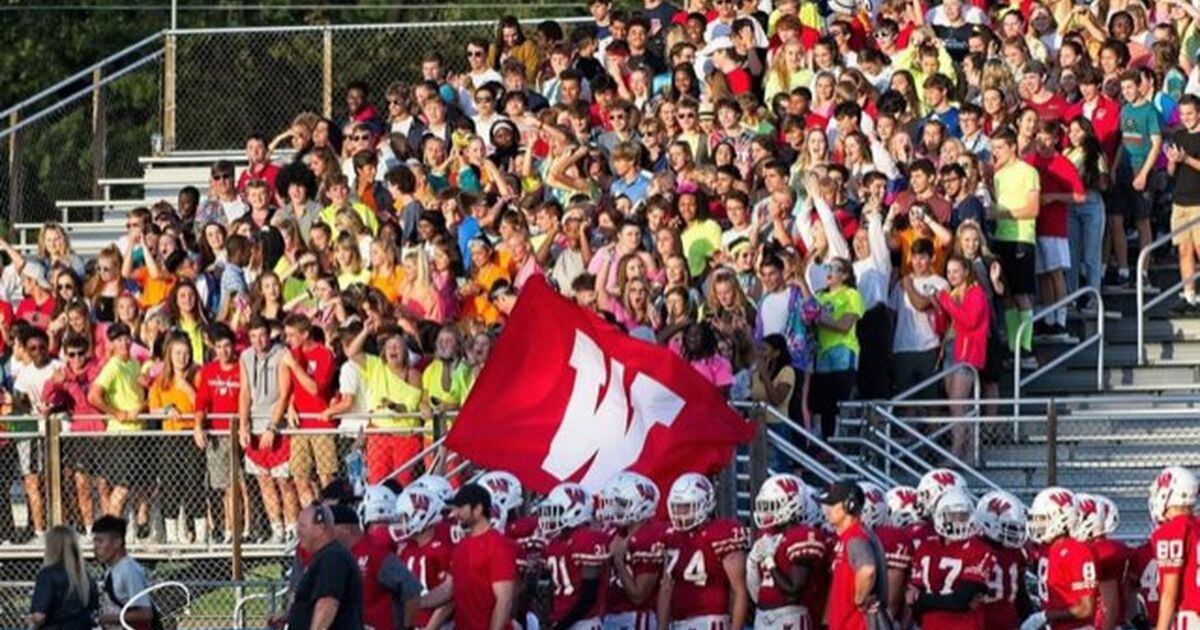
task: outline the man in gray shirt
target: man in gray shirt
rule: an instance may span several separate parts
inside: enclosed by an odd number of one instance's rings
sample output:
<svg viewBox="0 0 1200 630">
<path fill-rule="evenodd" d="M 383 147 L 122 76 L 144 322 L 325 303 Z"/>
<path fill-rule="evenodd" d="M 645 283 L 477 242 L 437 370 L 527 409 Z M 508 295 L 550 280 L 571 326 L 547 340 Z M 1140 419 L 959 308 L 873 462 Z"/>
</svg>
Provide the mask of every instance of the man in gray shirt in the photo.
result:
<svg viewBox="0 0 1200 630">
<path fill-rule="evenodd" d="M 245 471 L 257 479 L 271 531 L 269 542 L 278 545 L 295 536 L 295 526 L 299 512 L 299 504 L 295 489 L 289 477 L 289 445 L 286 437 L 274 440 L 270 448 L 262 448 L 260 442 L 262 435 L 270 430 L 269 423 L 275 406 L 279 404 L 278 369 L 284 348 L 272 340 L 269 322 L 255 315 L 249 323 L 250 346 L 243 351 L 239 359 L 243 385 L 241 389 L 239 435 L 241 445 L 245 452 Z"/>
<path fill-rule="evenodd" d="M 95 556 L 106 568 L 101 590 L 101 612 L 99 620 L 102 628 L 123 628 L 123 622 L 136 627 L 149 627 L 154 615 L 153 607 L 149 596 L 144 593 L 150 583 L 145 570 L 137 561 L 127 554 L 125 543 L 127 520 L 113 516 L 104 516 L 94 522 L 92 529 Z M 121 619 L 121 609 L 127 604 L 131 605 Z"/>
</svg>

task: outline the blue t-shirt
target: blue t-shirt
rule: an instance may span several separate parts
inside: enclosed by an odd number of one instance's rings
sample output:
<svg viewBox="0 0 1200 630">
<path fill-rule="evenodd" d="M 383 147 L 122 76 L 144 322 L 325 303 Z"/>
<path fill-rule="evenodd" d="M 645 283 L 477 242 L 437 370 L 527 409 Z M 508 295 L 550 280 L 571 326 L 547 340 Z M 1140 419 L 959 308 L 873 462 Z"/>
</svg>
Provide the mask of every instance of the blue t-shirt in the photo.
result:
<svg viewBox="0 0 1200 630">
<path fill-rule="evenodd" d="M 651 180 L 643 172 L 639 172 L 632 182 L 628 182 L 623 178 L 614 179 L 610 188 L 610 192 L 614 198 L 623 195 L 629 198 L 631 202 L 635 204 L 645 199 L 648 195 L 648 191 Z"/>
</svg>

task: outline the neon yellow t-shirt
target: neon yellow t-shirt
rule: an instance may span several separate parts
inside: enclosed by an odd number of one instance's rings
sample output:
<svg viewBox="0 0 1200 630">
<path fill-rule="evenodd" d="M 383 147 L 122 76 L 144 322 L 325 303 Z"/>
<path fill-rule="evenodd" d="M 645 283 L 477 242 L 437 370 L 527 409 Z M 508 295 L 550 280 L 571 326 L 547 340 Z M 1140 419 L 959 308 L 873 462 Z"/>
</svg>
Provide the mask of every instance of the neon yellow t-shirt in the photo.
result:
<svg viewBox="0 0 1200 630">
<path fill-rule="evenodd" d="M 415 413 L 419 410 L 421 399 L 421 390 L 413 386 L 389 369 L 385 362 L 377 356 L 368 356 L 362 369 L 362 375 L 368 396 L 368 408 L 372 410 L 386 409 L 385 403 L 389 401 L 404 406 L 406 411 Z M 419 428 L 423 422 L 420 418 L 372 418 L 372 426 L 390 428 Z"/>
<path fill-rule="evenodd" d="M 997 209 L 1007 211 L 1011 208 L 1024 207 L 1029 191 L 1040 191 L 1040 179 L 1038 171 L 1032 166 L 1021 160 L 1017 159 L 996 172 L 994 176 Z M 995 239 L 1001 241 L 1027 243 L 1032 244 L 1036 243 L 1036 218 L 1021 219 L 1007 218 L 997 218 Z"/>
<path fill-rule="evenodd" d="M 145 393 L 139 381 L 140 365 L 136 360 L 121 360 L 114 356 L 107 361 L 93 382 L 102 389 L 104 398 L 110 406 L 124 412 L 141 412 L 145 398 Z M 111 432 L 136 431 L 144 428 L 142 421 L 124 422 L 109 418 L 106 429 Z"/>
</svg>

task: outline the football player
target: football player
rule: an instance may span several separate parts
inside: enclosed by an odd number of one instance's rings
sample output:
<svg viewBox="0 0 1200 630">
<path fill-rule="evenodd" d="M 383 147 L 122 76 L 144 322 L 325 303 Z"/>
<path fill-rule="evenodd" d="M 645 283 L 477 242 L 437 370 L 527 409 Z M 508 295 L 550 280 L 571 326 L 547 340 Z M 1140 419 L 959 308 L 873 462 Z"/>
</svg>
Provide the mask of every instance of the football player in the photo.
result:
<svg viewBox="0 0 1200 630">
<path fill-rule="evenodd" d="M 801 522 L 804 512 L 804 483 L 797 477 L 788 473 L 770 476 L 763 484 L 755 500 L 753 516 L 759 535 L 747 558 L 747 580 L 749 594 L 758 607 L 753 626 L 760 630 L 810 629 L 814 626 L 810 612 L 802 601 L 802 595 L 810 588 L 809 577 L 827 561 L 828 551 L 824 536 L 811 526 Z"/>
<path fill-rule="evenodd" d="M 547 542 L 544 555 L 545 570 L 549 573 L 553 589 L 550 601 L 550 617 L 555 629 L 600 630 L 604 611 L 604 593 L 601 587 L 607 583 L 606 568 L 609 560 L 608 539 L 603 533 L 590 527 L 593 514 L 593 498 L 581 485 L 570 482 L 565 482 L 555 486 L 539 506 L 539 530 Z"/>
<path fill-rule="evenodd" d="M 1095 624 L 1098 630 L 1113 630 L 1125 621 L 1125 611 L 1123 587 L 1129 558 L 1129 550 L 1127 546 L 1108 537 L 1105 530 L 1108 525 L 1108 512 L 1115 509 L 1115 505 L 1103 497 L 1079 492 L 1076 496 L 1076 506 L 1079 513 L 1077 524 L 1072 536 L 1077 540 L 1087 545 L 1092 554 L 1097 567 L 1098 581 L 1098 603 Z"/>
<path fill-rule="evenodd" d="M 675 630 L 726 630 L 743 628 L 749 617 L 749 599 L 746 582 L 746 553 L 748 546 L 748 531 L 733 519 L 714 519 L 715 491 L 710 481 L 701 474 L 688 473 L 675 480 L 668 494 L 667 507 L 672 526 L 666 550 L 667 561 L 660 589 L 657 608 L 659 628 L 671 627 Z"/>
<path fill-rule="evenodd" d="M 913 564 L 907 601 L 922 630 L 982 630 L 986 627 L 982 605 L 994 560 L 986 544 L 975 536 L 973 517 L 975 507 L 973 499 L 964 489 L 954 487 L 941 494 L 933 509 L 932 518 L 937 537 L 926 540 L 914 550 Z"/>
<path fill-rule="evenodd" d="M 1087 546 L 1069 537 L 1078 519 L 1074 494 L 1065 488 L 1051 487 L 1040 492 L 1035 498 L 1029 510 L 1029 538 L 1044 547 L 1037 560 L 1038 587 L 1042 610 L 1031 615 L 1021 624 L 1021 630 L 1034 630 L 1045 627 L 1060 630 L 1091 627 L 1094 620 L 1097 598 L 1097 573 L 1092 554 Z"/>
<path fill-rule="evenodd" d="M 1028 538 L 1026 509 L 1022 502 L 1010 493 L 1002 491 L 992 491 L 983 495 L 976 504 L 974 519 L 983 540 L 987 544 L 994 561 L 988 581 L 988 591 L 984 598 L 983 609 L 986 628 L 1015 628 L 1033 612 L 1027 588 L 1025 577 L 1028 564 L 1028 557 L 1025 550 Z"/>
<path fill-rule="evenodd" d="M 430 492 L 427 486 L 412 484 L 401 493 L 396 504 L 396 518 L 390 532 L 399 543 L 398 554 L 401 560 L 422 586 L 422 595 L 442 585 L 448 575 L 453 549 L 450 540 L 438 534 L 447 531 L 439 526 L 444 520 L 445 505 L 439 496 Z M 415 621 L 417 628 L 437 629 L 447 625 L 452 615 L 453 604 L 447 604 L 436 609 L 420 608 Z"/>
<path fill-rule="evenodd" d="M 371 485 L 366 488 L 361 502 L 358 508 L 358 516 L 364 528 L 364 535 L 371 540 L 374 545 L 391 550 L 395 550 L 396 542 L 391 533 L 390 528 L 396 517 L 397 496 L 391 489 L 383 485 Z"/>
<path fill-rule="evenodd" d="M 911 571 L 913 554 L 913 533 L 908 528 L 922 521 L 916 510 L 916 489 L 904 487 L 896 487 L 884 493 L 873 483 L 861 482 L 864 494 L 863 523 L 872 528 L 883 550 L 887 564 L 888 598 L 887 607 L 892 619 L 903 619 L 905 605 L 905 594 Z M 897 507 L 898 512 L 892 512 L 892 504 Z"/>
<path fill-rule="evenodd" d="M 643 630 L 653 627 L 656 611 L 655 591 L 662 576 L 668 527 L 666 523 L 654 518 L 660 499 L 658 487 L 649 479 L 637 473 L 622 472 L 606 485 L 604 513 L 606 517 L 618 530 L 610 545 L 613 568 L 604 626 L 605 630 Z"/>
<path fill-rule="evenodd" d="M 968 487 L 963 477 L 953 470 L 942 468 L 938 468 L 930 471 L 923 475 L 917 486 L 917 501 L 922 520 L 911 528 L 914 535 L 914 547 L 924 540 L 938 537 L 931 521 L 933 509 L 941 495 L 952 488 L 957 488 L 967 491 Z"/>
<path fill-rule="evenodd" d="M 1157 525 L 1151 537 L 1155 552 L 1159 582 L 1159 605 L 1156 629 L 1161 630 L 1200 627 L 1200 529 L 1193 512 L 1198 490 L 1196 477 L 1184 468 L 1173 466 L 1164 469 L 1150 485 L 1149 508 L 1151 520 Z"/>
<path fill-rule="evenodd" d="M 1157 628 L 1159 605 L 1158 593 L 1159 581 L 1155 548 L 1153 540 L 1148 540 L 1132 551 L 1125 589 L 1134 604 L 1131 608 L 1138 611 L 1130 623 L 1136 628 Z"/>
<path fill-rule="evenodd" d="M 451 507 L 447 504 L 454 495 L 454 490 L 449 481 L 440 475 L 427 474 L 415 479 L 404 491 L 418 489 L 439 498 L 443 506 L 442 511 L 442 518 L 437 521 L 437 537 L 450 545 L 456 544 L 464 534 L 458 519 L 450 517 Z"/>
</svg>

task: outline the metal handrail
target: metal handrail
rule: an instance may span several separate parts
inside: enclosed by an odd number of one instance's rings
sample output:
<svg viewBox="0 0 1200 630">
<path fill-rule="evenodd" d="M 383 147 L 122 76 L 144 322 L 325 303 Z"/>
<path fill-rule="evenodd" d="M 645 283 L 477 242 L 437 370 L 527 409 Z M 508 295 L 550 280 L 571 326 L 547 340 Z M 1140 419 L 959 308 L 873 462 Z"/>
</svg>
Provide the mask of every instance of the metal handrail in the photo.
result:
<svg viewBox="0 0 1200 630">
<path fill-rule="evenodd" d="M 825 482 L 830 483 L 838 481 L 840 476 L 813 457 L 797 447 L 784 438 L 768 428 L 765 433 L 777 449 L 790 459 L 819 477 Z"/>
<path fill-rule="evenodd" d="M 1170 297 L 1186 282 L 1192 282 L 1200 275 L 1200 271 L 1194 272 L 1191 278 L 1183 279 L 1151 300 L 1149 304 L 1145 304 L 1145 269 L 1150 253 L 1170 241 L 1179 234 L 1191 230 L 1200 224 L 1200 217 L 1196 217 L 1191 220 L 1175 228 L 1169 233 L 1160 237 L 1139 252 L 1137 263 L 1136 292 L 1137 318 L 1136 334 L 1137 350 L 1137 365 L 1144 365 L 1147 359 L 1144 341 L 1145 312 Z"/>
<path fill-rule="evenodd" d="M 102 68 L 115 60 L 128 55 L 132 52 L 163 38 L 164 32 L 159 31 L 83 69 L 21 101 L 0 111 L 0 118 L 7 118 L 11 113 L 21 110 L 37 101 L 62 89 L 71 83 L 88 77 L 96 70 Z"/>
<path fill-rule="evenodd" d="M 1009 341 L 1014 345 L 1013 379 L 1013 403 L 1015 414 L 1021 402 L 1020 388 L 1029 383 L 1093 345 L 1098 345 L 1097 360 L 1097 391 L 1103 390 L 1105 310 L 1102 292 L 1097 288 L 1088 286 L 1080 288 L 1036 313 L 1027 321 L 1021 323 L 1015 335 L 1015 339 Z M 1022 379 L 1021 374 L 1021 347 L 1020 340 L 1027 329 L 1031 329 L 1034 323 L 1041 320 L 1059 308 L 1064 307 L 1089 293 L 1097 298 L 1097 332 L 1048 363 Z"/>
<path fill-rule="evenodd" d="M 424 458 L 440 449 L 445 441 L 446 437 L 444 436 L 432 442 L 411 458 L 392 471 L 387 474 L 384 479 L 392 479 L 406 472 L 414 467 L 419 463 L 424 461 Z"/>
<path fill-rule="evenodd" d="M 865 478 L 886 487 L 893 485 L 891 481 L 876 473 L 865 468 L 829 444 L 823 439 L 795 422 L 790 418 L 776 410 L 771 406 L 756 402 L 755 406 L 774 418 L 778 423 L 782 424 L 807 440 L 815 447 L 827 453 L 844 466 Z"/>
<path fill-rule="evenodd" d="M 192 594 L 190 589 L 184 583 L 176 581 L 166 581 L 151 586 L 133 595 L 129 599 L 121 608 L 119 612 L 118 619 L 121 626 L 126 630 L 136 630 L 126 622 L 126 614 L 140 598 L 146 597 L 156 591 L 171 587 L 177 588 L 183 591 L 186 599 L 183 611 L 183 616 L 188 616 L 190 607 L 192 603 Z"/>
<path fill-rule="evenodd" d="M 876 453 L 887 460 L 889 464 L 895 465 L 901 468 L 915 478 L 921 477 L 923 473 L 921 473 L 904 462 L 904 460 L 892 454 L 890 451 L 871 441 L 860 437 L 852 437 L 844 436 L 831 439 L 831 441 L 837 444 L 844 444 L 857 445 L 861 448 L 866 448 Z M 924 465 L 926 471 L 933 468 L 921 458 L 913 458 L 920 463 Z"/>
<path fill-rule="evenodd" d="M 465 20 L 466 21 L 347 24 L 236 27 L 232 28 L 183 28 L 163 31 L 167 35 L 212 35 L 278 33 L 372 30 L 403 30 L 429 28 L 485 26 L 495 26 L 496 20 Z M 591 18 L 577 15 L 576 16 L 545 18 L 522 18 L 517 21 L 528 24 L 535 24 L 546 19 L 550 19 L 563 24 L 588 22 Z"/>
<path fill-rule="evenodd" d="M 1065 405 L 1084 404 L 1152 404 L 1157 403 L 1200 404 L 1200 394 L 1191 394 L 1164 396 L 1145 394 L 1127 394 L 1120 393 L 1089 396 L 1046 397 L 1046 396 L 1022 398 L 1020 404 L 1037 405 L 1044 405 L 1051 402 Z M 926 399 L 924 400 L 892 401 L 897 406 L 927 406 L 961 404 L 961 401 L 946 399 Z M 860 400 L 858 401 L 846 401 L 840 404 L 844 409 L 865 408 L 878 405 L 880 401 Z M 1014 404 L 1014 398 L 986 398 L 979 401 L 984 406 L 1006 406 Z"/>
<path fill-rule="evenodd" d="M 955 455 L 896 417 L 889 411 L 876 406 L 875 410 L 887 421 L 910 435 L 925 446 L 973 477 L 992 490 L 1000 490 L 1000 487 L 973 467 L 968 465 Z M 904 448 L 889 437 L 882 437 L 882 439 L 889 440 L 898 447 Z"/>
</svg>

